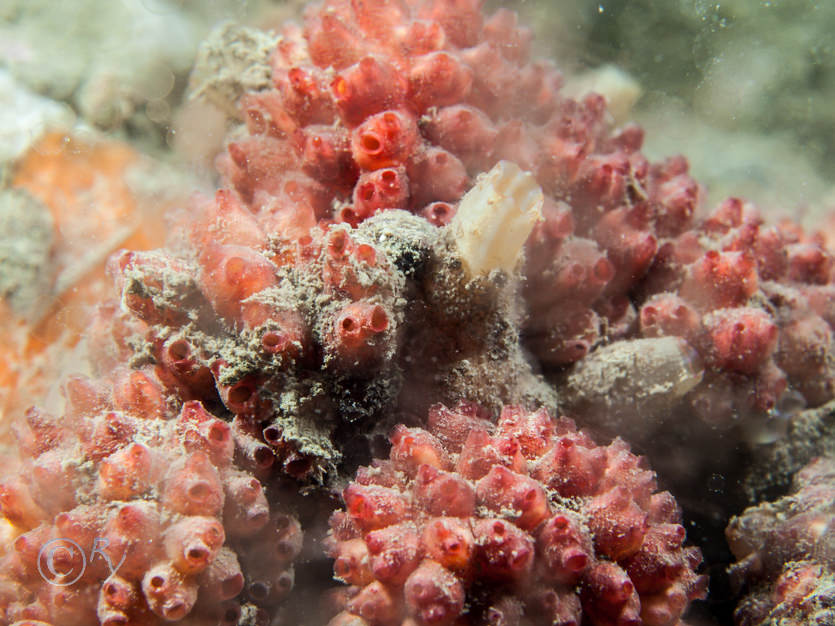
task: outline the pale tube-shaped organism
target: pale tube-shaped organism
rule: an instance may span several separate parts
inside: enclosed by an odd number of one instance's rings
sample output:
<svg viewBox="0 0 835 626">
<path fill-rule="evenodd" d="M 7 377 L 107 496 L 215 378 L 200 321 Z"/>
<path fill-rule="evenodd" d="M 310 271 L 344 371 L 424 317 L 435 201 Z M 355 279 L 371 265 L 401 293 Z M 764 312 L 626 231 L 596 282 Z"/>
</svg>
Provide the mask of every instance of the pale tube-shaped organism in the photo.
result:
<svg viewBox="0 0 835 626">
<path fill-rule="evenodd" d="M 543 193 L 532 174 L 522 171 L 515 163 L 501 160 L 487 173 L 479 177 L 474 187 L 462 197 L 457 212 L 449 226 L 465 268 L 472 278 L 485 275 L 496 268 L 510 273 L 515 267 L 525 243 L 536 222 L 542 218 Z"/>
</svg>

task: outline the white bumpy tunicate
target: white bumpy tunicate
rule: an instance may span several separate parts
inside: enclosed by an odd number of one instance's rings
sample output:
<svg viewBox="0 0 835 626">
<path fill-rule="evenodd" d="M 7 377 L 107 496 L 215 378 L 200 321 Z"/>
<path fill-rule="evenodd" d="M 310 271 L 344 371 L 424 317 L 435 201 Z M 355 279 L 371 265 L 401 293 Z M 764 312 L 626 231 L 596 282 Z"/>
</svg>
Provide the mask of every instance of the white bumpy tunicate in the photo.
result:
<svg viewBox="0 0 835 626">
<path fill-rule="evenodd" d="M 465 268 L 472 277 L 483 276 L 496 269 L 512 272 L 520 258 L 523 247 L 535 224 L 542 216 L 541 210 L 544 200 L 543 191 L 530 173 L 522 171 L 516 164 L 506 161 L 500 161 L 487 173 L 480 176 L 475 185 L 461 200 L 456 214 L 450 225 L 459 252 Z"/>
</svg>

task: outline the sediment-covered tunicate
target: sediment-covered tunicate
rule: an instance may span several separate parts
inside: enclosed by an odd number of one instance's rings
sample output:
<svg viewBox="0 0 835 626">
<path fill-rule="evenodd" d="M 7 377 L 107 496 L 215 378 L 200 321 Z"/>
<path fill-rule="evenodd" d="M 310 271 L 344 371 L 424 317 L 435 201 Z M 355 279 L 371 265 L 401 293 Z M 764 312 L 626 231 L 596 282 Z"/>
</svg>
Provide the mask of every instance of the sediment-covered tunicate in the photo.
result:
<svg viewBox="0 0 835 626">
<path fill-rule="evenodd" d="M 735 613 L 737 623 L 746 626 L 825 624 L 835 621 L 835 459 L 820 456 L 795 475 L 791 493 L 773 502 L 766 502 L 747 509 L 740 515 L 731 519 L 726 531 L 728 543 L 737 561 L 730 568 L 732 582 L 743 596 Z"/>
</svg>

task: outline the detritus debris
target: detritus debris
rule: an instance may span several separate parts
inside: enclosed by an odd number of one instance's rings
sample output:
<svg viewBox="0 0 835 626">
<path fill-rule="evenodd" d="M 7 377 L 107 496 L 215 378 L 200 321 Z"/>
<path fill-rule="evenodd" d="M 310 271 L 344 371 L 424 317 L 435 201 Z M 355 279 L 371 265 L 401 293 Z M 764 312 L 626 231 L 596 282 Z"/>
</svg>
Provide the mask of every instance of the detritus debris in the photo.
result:
<svg viewBox="0 0 835 626">
<path fill-rule="evenodd" d="M 23 190 L 11 189 L 0 191 L 0 295 L 16 314 L 36 319 L 46 308 L 51 300 L 50 294 L 54 283 L 56 269 L 52 263 L 51 252 L 53 241 L 53 219 L 47 207 Z"/>
<path fill-rule="evenodd" d="M 191 97 L 204 99 L 220 109 L 231 118 L 237 118 L 237 102 L 245 92 L 256 92 L 269 88 L 272 84 L 271 77 L 270 56 L 277 46 L 278 38 L 262 31 L 231 23 L 225 23 L 214 29 L 200 46 L 190 80 L 192 86 Z"/>
<path fill-rule="evenodd" d="M 753 454 L 754 461 L 745 478 L 745 494 L 750 502 L 756 502 L 765 498 L 771 499 L 786 493 L 791 483 L 792 476 L 814 458 L 820 456 L 835 457 L 835 400 L 820 407 L 801 411 L 790 418 L 786 435 L 772 444 L 760 446 Z"/>
</svg>

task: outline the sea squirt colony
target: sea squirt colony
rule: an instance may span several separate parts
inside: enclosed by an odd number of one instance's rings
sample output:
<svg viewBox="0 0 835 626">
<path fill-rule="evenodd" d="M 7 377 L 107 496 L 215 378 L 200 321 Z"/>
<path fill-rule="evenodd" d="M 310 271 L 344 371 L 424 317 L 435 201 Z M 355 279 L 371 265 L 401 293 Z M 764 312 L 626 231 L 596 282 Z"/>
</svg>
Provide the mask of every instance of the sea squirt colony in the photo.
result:
<svg viewBox="0 0 835 626">
<path fill-rule="evenodd" d="M 662 409 L 701 418 L 705 429 L 765 420 L 787 393 L 815 407 L 833 399 L 832 326 L 835 316 L 832 258 L 820 239 L 791 224 L 767 226 L 751 204 L 734 197 L 701 214 L 701 191 L 682 156 L 651 164 L 640 152 L 644 132 L 634 124 L 613 130 L 603 97 L 591 93 L 576 101 L 560 93 L 561 75 L 550 63 L 530 59 L 531 33 L 505 8 L 485 18 L 478 0 L 333 0 L 307 8 L 304 25 L 286 24 L 268 60 L 272 83 L 241 95 L 236 103 L 241 121 L 216 164 L 224 186 L 212 199 L 198 197 L 176 219 L 167 249 L 114 254 L 108 265 L 119 299 L 100 305 L 87 339 L 95 377 L 68 380 L 62 418 L 31 409 L 16 425 L 23 465 L 0 485 L 1 512 L 17 533 L 0 573 L 0 620 L 4 624 L 101 625 L 293 623 L 292 591 L 304 526 L 321 533 L 321 506 L 332 513 L 325 548 L 344 587 L 327 594 L 333 626 L 450 626 L 454 624 L 676 626 L 691 600 L 705 595 L 698 548 L 685 547 L 681 513 L 670 493 L 656 490 L 656 477 L 620 438 L 603 447 L 567 418 L 555 418 L 560 377 L 610 348 L 664 343 L 691 368 Z M 112 562 L 129 555 L 114 577 L 92 566 L 76 584 L 64 587 L 44 580 L 37 568 L 44 544 L 67 537 L 84 546 L 106 536 Z M 569 408 L 577 423 L 599 425 L 606 415 L 578 404 Z M 807 611 L 798 599 L 786 612 Z M 734 543 L 737 557 L 753 552 Z M 341 489 L 341 506 L 327 499 Z"/>
</svg>

